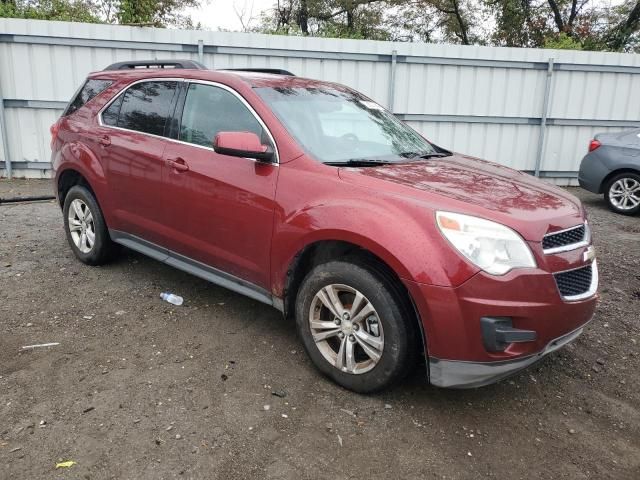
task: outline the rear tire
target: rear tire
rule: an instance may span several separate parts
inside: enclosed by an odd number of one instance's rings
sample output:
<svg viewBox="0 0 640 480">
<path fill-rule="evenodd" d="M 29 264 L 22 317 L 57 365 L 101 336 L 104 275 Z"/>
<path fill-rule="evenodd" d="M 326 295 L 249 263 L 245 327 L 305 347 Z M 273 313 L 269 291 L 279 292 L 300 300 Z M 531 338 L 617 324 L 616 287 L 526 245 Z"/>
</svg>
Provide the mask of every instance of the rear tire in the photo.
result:
<svg viewBox="0 0 640 480">
<path fill-rule="evenodd" d="M 114 252 L 115 247 L 110 237 L 100 208 L 94 196 L 85 186 L 75 185 L 68 192 L 65 198 L 63 209 L 64 224 L 67 240 L 75 256 L 82 262 L 89 265 L 99 265 L 107 262 Z"/>
<path fill-rule="evenodd" d="M 625 215 L 634 215 L 640 213 L 640 175 L 635 173 L 625 172 L 611 178 L 606 184 L 604 190 L 604 198 L 608 206 L 613 212 Z"/>
<path fill-rule="evenodd" d="M 414 365 L 416 349 L 416 326 L 402 300 L 384 278 L 373 270 L 359 264 L 342 261 L 332 261 L 315 267 L 309 272 L 300 285 L 296 301 L 296 320 L 297 330 L 307 353 L 318 370 L 338 384 L 350 390 L 361 393 L 369 393 L 385 389 L 403 378 Z"/>
</svg>

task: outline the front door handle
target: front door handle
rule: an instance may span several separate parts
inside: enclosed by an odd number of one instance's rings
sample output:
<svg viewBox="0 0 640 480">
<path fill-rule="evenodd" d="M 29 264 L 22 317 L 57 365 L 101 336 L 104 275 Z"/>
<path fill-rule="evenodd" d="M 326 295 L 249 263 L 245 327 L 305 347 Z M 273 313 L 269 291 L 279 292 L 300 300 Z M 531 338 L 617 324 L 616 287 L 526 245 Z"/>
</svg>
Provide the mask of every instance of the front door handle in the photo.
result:
<svg viewBox="0 0 640 480">
<path fill-rule="evenodd" d="M 108 135 L 104 135 L 99 138 L 99 143 L 104 146 L 110 146 L 111 144 L 111 140 L 109 136 Z"/>
<path fill-rule="evenodd" d="M 189 170 L 189 166 L 188 165 L 183 158 L 179 157 L 176 158 L 168 159 L 166 163 L 170 167 L 174 169 L 175 171 L 180 172 L 185 172 Z"/>
</svg>

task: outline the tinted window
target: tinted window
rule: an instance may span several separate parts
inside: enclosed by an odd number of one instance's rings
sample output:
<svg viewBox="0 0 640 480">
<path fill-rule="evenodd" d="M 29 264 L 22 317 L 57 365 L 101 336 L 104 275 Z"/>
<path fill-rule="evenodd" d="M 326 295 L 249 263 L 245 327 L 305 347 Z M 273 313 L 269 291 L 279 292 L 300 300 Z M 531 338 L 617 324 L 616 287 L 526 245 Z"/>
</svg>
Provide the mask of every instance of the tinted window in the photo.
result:
<svg viewBox="0 0 640 480">
<path fill-rule="evenodd" d="M 116 126 L 124 128 L 162 136 L 170 114 L 170 107 L 177 89 L 177 82 L 160 81 L 156 82 L 143 82 L 130 87 L 124 94 Z"/>
<path fill-rule="evenodd" d="M 246 131 L 256 133 L 262 140 L 263 144 L 271 144 L 261 125 L 249 109 L 235 95 L 224 89 L 213 86 L 193 83 L 189 87 L 183 111 L 180 132 L 180 140 L 191 143 L 211 147 L 216 134 L 221 131 Z"/>
<path fill-rule="evenodd" d="M 103 111 L 102 116 L 102 120 L 103 124 L 112 126 L 116 126 L 124 95 L 120 95 L 115 101 L 111 103 L 108 108 Z"/>
<path fill-rule="evenodd" d="M 114 82 L 110 80 L 89 79 L 77 93 L 64 111 L 63 116 L 69 115 L 77 110 L 108 87 Z"/>
</svg>

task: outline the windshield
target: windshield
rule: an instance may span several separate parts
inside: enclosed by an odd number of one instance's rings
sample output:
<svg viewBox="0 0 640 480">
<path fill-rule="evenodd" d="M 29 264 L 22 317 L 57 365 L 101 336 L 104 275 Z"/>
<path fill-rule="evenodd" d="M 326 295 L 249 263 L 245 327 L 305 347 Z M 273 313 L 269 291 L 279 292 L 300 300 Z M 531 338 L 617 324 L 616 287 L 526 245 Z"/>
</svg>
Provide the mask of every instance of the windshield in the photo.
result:
<svg viewBox="0 0 640 480">
<path fill-rule="evenodd" d="M 295 139 L 311 154 L 320 161 L 326 163 L 346 163 L 359 160 L 401 162 L 408 159 L 437 153 L 436 149 L 417 133 L 379 105 L 352 91 L 313 86 L 314 87 L 263 87 L 255 89 L 262 99 L 268 104 Z"/>
</svg>

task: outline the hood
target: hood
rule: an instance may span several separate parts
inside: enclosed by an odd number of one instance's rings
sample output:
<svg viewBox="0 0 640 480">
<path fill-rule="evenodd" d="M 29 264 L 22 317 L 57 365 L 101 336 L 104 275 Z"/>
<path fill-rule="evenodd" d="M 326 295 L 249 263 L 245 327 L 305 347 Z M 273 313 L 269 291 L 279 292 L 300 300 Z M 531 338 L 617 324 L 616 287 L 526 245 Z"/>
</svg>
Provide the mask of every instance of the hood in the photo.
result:
<svg viewBox="0 0 640 480">
<path fill-rule="evenodd" d="M 515 229 L 528 240 L 539 241 L 545 233 L 570 227 L 583 222 L 583 209 L 578 199 L 558 187 L 541 181 L 532 176 L 501 165 L 462 155 L 452 156 L 409 163 L 376 167 L 340 167 L 339 174 L 343 180 L 381 190 L 380 181 L 393 184 L 394 193 L 412 197 L 427 202 L 434 208 L 479 216 L 505 224 Z"/>
</svg>

